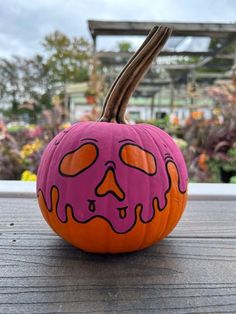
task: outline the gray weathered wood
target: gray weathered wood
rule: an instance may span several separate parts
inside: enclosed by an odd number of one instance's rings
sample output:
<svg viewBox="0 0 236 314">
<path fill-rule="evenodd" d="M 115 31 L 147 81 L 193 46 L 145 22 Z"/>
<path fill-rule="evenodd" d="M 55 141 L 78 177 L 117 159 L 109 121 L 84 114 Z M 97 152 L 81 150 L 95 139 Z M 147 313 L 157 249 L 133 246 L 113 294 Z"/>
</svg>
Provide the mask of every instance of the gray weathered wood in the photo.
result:
<svg viewBox="0 0 236 314">
<path fill-rule="evenodd" d="M 96 57 L 100 60 L 105 64 L 115 64 L 113 63 L 120 64 L 124 64 L 133 54 L 133 52 L 127 52 L 107 51 L 99 51 L 95 53 Z M 210 51 L 179 51 L 167 50 L 163 49 L 160 54 L 162 56 L 212 56 L 214 52 Z M 223 54 L 224 53 L 220 54 L 217 54 L 217 58 L 224 59 L 233 60 L 234 56 L 234 54 L 227 53 Z"/>
<path fill-rule="evenodd" d="M 105 255 L 87 254 L 70 246 L 52 232 L 42 218 L 35 199 L 28 199 L 0 198 L 0 313 L 144 313 L 236 313 L 236 201 L 222 202 L 190 202 L 182 219 L 175 231 L 166 239 L 151 248 L 133 254 Z"/>
<path fill-rule="evenodd" d="M 89 20 L 88 23 L 89 29 L 92 35 L 93 36 L 104 35 L 146 35 L 152 27 L 156 25 L 160 25 L 169 27 L 173 28 L 173 36 L 206 36 L 224 38 L 228 35 L 236 34 L 236 25 L 228 23 L 227 24 L 221 23 L 170 23 L 161 21 L 151 22 L 145 22 L 123 21 L 107 21 Z"/>
</svg>

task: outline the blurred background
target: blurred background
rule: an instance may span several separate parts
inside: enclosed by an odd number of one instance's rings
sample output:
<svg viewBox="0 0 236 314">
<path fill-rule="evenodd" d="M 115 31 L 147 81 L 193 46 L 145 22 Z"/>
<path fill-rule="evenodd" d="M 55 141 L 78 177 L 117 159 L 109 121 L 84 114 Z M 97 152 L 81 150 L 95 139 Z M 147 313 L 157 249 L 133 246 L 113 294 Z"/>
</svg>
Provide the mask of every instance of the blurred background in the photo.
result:
<svg viewBox="0 0 236 314">
<path fill-rule="evenodd" d="M 46 144 L 60 131 L 77 121 L 95 121 L 98 117 L 102 107 L 104 97 L 114 79 L 144 39 L 153 24 L 165 24 L 173 27 L 173 32 L 162 52 L 135 92 L 128 106 L 127 117 L 131 123 L 150 123 L 163 129 L 172 135 L 182 151 L 187 163 L 191 182 L 236 182 L 236 2 L 232 0 L 176 1 L 172 0 L 158 1 L 145 0 L 133 1 L 121 1 L 103 0 L 99 1 L 53 0 L 38 0 L 34 1 L 18 0 L 0 1 L 0 180 L 35 180 L 39 161 Z"/>
</svg>

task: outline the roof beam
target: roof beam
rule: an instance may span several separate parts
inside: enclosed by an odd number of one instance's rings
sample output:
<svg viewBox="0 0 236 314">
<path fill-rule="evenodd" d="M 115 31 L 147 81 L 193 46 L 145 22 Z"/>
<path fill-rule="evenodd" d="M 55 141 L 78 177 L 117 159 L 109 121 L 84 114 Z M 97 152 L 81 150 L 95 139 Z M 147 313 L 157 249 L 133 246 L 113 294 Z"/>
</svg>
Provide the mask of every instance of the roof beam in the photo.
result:
<svg viewBox="0 0 236 314">
<path fill-rule="evenodd" d="M 144 22 L 122 21 L 107 21 L 89 20 L 88 23 L 89 29 L 92 36 L 94 38 L 99 35 L 108 36 L 114 36 L 129 35 L 142 36 L 146 35 L 154 25 L 160 25 L 167 26 L 173 28 L 172 36 L 206 36 L 218 38 L 223 38 L 230 35 L 236 34 L 236 24 L 207 23 L 169 23 L 160 21 L 152 22 Z"/>
<path fill-rule="evenodd" d="M 213 73 L 205 72 L 207 73 L 202 72 L 204 73 L 199 72 L 195 72 L 195 77 L 197 80 L 206 79 L 230 79 L 232 76 L 232 74 L 227 72 L 228 73 L 215 73 L 211 72 Z"/>
<path fill-rule="evenodd" d="M 100 51 L 96 53 L 96 57 L 97 57 L 100 59 L 119 59 L 125 58 L 123 59 L 128 59 L 132 56 L 134 52 L 128 52 L 104 51 Z M 177 51 L 171 50 L 173 51 L 164 50 L 162 52 L 161 50 L 160 56 L 210 56 L 214 53 L 213 52 L 199 51 L 194 52 L 192 51 Z"/>
</svg>

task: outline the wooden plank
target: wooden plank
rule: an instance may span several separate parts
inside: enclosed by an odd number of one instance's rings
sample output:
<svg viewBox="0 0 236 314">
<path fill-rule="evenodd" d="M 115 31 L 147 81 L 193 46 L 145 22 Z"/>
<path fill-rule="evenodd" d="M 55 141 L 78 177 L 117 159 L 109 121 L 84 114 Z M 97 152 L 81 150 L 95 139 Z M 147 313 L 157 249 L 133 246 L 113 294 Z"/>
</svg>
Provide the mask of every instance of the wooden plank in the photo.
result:
<svg viewBox="0 0 236 314">
<path fill-rule="evenodd" d="M 107 64 L 111 64 L 118 63 L 118 59 L 120 62 L 120 64 L 127 62 L 130 59 L 134 52 L 129 52 L 109 51 L 99 51 L 95 53 L 95 56 L 101 60 L 103 62 Z M 190 50 L 184 51 L 179 51 L 167 50 L 163 49 L 160 53 L 160 56 L 210 56 L 214 55 L 213 51 L 188 51 Z M 220 59 L 234 60 L 234 54 L 230 53 L 222 53 L 217 55 L 215 58 Z"/>
<path fill-rule="evenodd" d="M 232 23 L 193 23 L 170 23 L 161 21 L 149 22 L 118 21 L 107 21 L 89 20 L 88 23 L 89 29 L 93 37 L 100 35 L 106 36 L 107 35 L 136 35 L 134 36 L 143 35 L 147 35 L 151 28 L 156 25 L 168 26 L 173 28 L 173 36 L 208 36 L 213 37 L 224 38 L 231 34 L 236 34 L 236 25 Z"/>
<path fill-rule="evenodd" d="M 0 313 L 152 313 L 236 313 L 236 273 L 235 269 L 236 257 L 236 202 L 190 202 L 181 222 L 171 236 L 151 248 L 133 254 L 105 255 L 87 254 L 70 246 L 52 232 L 42 218 L 35 199 L 16 199 L 2 198 L 0 205 Z"/>
<path fill-rule="evenodd" d="M 106 312 L 133 313 L 159 312 L 164 313 L 227 313 L 236 311 L 236 275 L 234 269 L 236 258 L 236 240 L 230 240 L 219 241 L 213 239 L 209 240 L 167 239 L 158 245 L 138 253 L 114 256 L 87 254 L 68 246 L 59 239 L 51 238 L 51 240 L 46 240 L 33 243 L 29 240 L 19 243 L 5 245 L 0 247 L 1 251 L 0 306 L 0 313 L 50 313 L 54 312 L 67 313 L 102 313 Z"/>
<path fill-rule="evenodd" d="M 120 61 L 121 64 L 126 62 L 130 59 L 134 52 L 128 52 L 108 51 L 99 51 L 95 53 L 96 57 L 100 59 L 102 62 L 106 64 L 113 63 Z M 160 56 L 211 56 L 213 53 L 211 51 L 205 52 L 207 51 L 184 51 L 162 50 L 160 54 Z M 233 59 L 232 54 L 224 54 L 226 55 L 221 55 L 221 58 L 232 59 Z"/>
<path fill-rule="evenodd" d="M 236 238 L 236 201 L 189 201 L 184 214 L 178 226 L 170 236 L 171 237 L 180 238 L 184 237 L 193 238 Z M 43 239 L 49 235 L 50 239 L 52 237 L 50 230 L 44 222 L 37 204 L 37 199 L 15 199 L 1 198 L 0 208 L 1 218 L 0 225 L 1 239 L 9 237 L 8 234 L 12 234 L 14 232 L 21 238 L 29 238 L 36 232 Z"/>
</svg>

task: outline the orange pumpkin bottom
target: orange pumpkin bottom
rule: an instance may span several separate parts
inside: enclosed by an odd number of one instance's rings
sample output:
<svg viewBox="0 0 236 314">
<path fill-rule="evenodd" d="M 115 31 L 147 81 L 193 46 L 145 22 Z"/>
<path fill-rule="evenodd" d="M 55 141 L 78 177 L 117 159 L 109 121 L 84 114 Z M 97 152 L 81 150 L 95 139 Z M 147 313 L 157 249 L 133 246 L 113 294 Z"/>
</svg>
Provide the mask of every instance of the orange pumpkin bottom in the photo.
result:
<svg viewBox="0 0 236 314">
<path fill-rule="evenodd" d="M 187 193 L 180 193 L 178 186 L 178 173 L 174 163 L 168 162 L 167 167 L 171 184 L 170 189 L 166 196 L 167 200 L 166 206 L 161 212 L 158 208 L 158 203 L 154 201 L 155 214 L 153 219 L 149 222 L 145 223 L 140 219 L 141 207 L 137 205 L 136 210 L 137 219 L 136 223 L 132 229 L 128 232 L 123 234 L 119 234 L 113 231 L 109 223 L 104 219 L 97 217 L 86 223 L 80 223 L 74 220 L 70 206 L 67 210 L 68 219 L 66 223 L 61 222 L 58 218 L 56 212 L 56 208 L 59 196 L 57 189 L 52 189 L 51 200 L 51 212 L 48 208 L 41 191 L 39 191 L 38 196 L 39 205 L 46 221 L 57 234 L 71 244 L 87 252 L 100 253 L 115 253 L 130 252 L 142 249 L 152 245 L 156 242 L 161 240 L 167 236 L 175 227 L 181 217 L 186 205 L 187 197 Z"/>
</svg>

